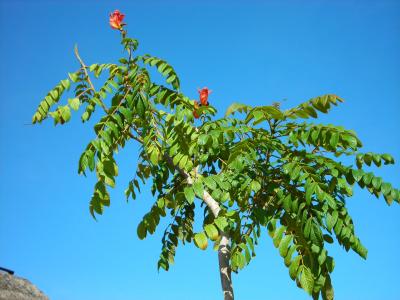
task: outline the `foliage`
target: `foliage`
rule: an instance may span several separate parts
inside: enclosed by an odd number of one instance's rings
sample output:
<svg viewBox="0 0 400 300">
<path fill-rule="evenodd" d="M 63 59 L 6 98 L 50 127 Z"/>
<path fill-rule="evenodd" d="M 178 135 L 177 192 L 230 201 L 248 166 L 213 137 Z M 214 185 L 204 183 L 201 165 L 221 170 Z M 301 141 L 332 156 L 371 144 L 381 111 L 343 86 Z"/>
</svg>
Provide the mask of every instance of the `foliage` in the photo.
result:
<svg viewBox="0 0 400 300">
<path fill-rule="evenodd" d="M 222 232 L 228 233 L 231 243 L 231 267 L 236 273 L 252 261 L 256 247 L 265 226 L 292 279 L 314 298 L 333 299 L 331 276 L 335 263 L 324 245 L 337 241 L 346 251 L 353 250 L 363 258 L 367 258 L 367 251 L 355 233 L 354 223 L 346 208 L 346 198 L 351 197 L 356 183 L 378 198 L 382 196 L 389 205 L 394 201 L 399 202 L 400 191 L 364 168 L 373 164 L 378 167 L 395 163 L 390 154 L 360 153 L 362 144 L 354 132 L 339 126 L 310 123 L 309 118 L 318 118 L 318 113 L 328 113 L 330 109 L 343 101 L 339 96 L 329 94 L 314 98 L 292 109 L 282 110 L 277 104 L 255 107 L 236 103 L 229 107 L 224 118 L 215 118 L 216 110 L 212 105 L 200 107 L 201 120 L 193 119 L 194 101 L 180 92 L 180 83 L 177 73 L 166 61 L 148 54 L 134 56 L 139 41 L 126 37 L 126 32 L 122 30 L 122 44 L 127 54 L 127 58 L 121 58 L 118 63 L 85 65 L 75 49 L 81 67 L 53 88 L 40 103 L 32 121 L 37 124 L 50 117 L 57 124 L 65 124 L 71 119 L 71 110 L 80 111 L 83 123 L 89 121 L 96 109 L 102 110 L 101 117 L 94 125 L 95 138 L 89 142 L 79 160 L 78 173 L 85 174 L 88 170 L 96 173 L 97 179 L 89 208 L 93 217 L 103 213 L 105 207 L 110 205 L 109 187 L 114 187 L 119 168 L 113 155 L 132 140 L 138 142 L 140 150 L 136 174 L 129 183 L 125 193 L 127 198 L 135 199 L 142 185 L 151 179 L 151 191 L 155 199 L 154 205 L 138 225 L 137 232 L 140 239 L 154 233 L 162 217 L 168 217 L 170 222 L 164 232 L 158 267 L 167 270 L 174 261 L 177 245 L 192 242 L 201 249 L 206 249 L 211 240 L 217 248 Z M 204 205 L 203 231 L 194 232 L 195 206 L 202 203 L 205 190 L 219 203 L 221 210 L 215 217 L 208 207 Z M 164 84 L 153 82 L 149 76 L 153 66 L 166 79 Z M 61 105 L 60 99 L 70 86 L 74 87 L 73 96 Z M 91 78 L 101 76 L 106 78 L 99 89 L 94 88 Z M 353 157 L 355 165 L 345 165 L 339 157 Z M 183 174 L 188 174 L 195 180 L 191 183 Z"/>
</svg>

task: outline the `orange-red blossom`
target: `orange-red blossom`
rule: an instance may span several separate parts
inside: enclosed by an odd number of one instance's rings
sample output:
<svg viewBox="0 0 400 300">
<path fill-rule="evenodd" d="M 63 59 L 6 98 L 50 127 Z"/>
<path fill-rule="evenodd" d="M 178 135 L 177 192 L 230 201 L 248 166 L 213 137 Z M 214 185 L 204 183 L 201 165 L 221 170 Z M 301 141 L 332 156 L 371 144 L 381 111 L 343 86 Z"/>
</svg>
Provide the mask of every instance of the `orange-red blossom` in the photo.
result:
<svg viewBox="0 0 400 300">
<path fill-rule="evenodd" d="M 198 91 L 200 95 L 200 101 L 201 105 L 208 106 L 208 98 L 209 94 L 213 91 L 210 90 L 206 87 L 203 88 L 198 90 Z"/>
<path fill-rule="evenodd" d="M 119 10 L 115 10 L 112 14 L 111 13 L 109 19 L 109 23 L 111 27 L 111 28 L 121 30 L 123 25 L 122 23 L 125 16 L 124 14 L 120 13 L 120 11 Z"/>
</svg>

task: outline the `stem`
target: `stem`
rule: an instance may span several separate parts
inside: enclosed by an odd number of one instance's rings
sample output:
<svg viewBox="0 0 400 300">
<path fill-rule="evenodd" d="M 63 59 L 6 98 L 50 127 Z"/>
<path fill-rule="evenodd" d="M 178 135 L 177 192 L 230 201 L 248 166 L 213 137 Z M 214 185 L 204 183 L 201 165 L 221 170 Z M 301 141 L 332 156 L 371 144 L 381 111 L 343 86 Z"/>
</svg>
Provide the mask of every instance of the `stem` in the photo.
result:
<svg viewBox="0 0 400 300">
<path fill-rule="evenodd" d="M 94 93 L 96 93 L 96 91 L 92 82 L 87 71 L 87 67 L 84 63 L 79 54 L 77 45 L 75 45 L 74 51 L 77 58 L 80 64 L 83 71 L 84 71 L 85 75 L 87 81 L 90 86 L 90 89 L 93 90 Z M 99 99 L 100 103 L 101 106 L 106 113 L 108 112 L 108 110 L 104 103 L 103 103 L 101 99 Z"/>
</svg>

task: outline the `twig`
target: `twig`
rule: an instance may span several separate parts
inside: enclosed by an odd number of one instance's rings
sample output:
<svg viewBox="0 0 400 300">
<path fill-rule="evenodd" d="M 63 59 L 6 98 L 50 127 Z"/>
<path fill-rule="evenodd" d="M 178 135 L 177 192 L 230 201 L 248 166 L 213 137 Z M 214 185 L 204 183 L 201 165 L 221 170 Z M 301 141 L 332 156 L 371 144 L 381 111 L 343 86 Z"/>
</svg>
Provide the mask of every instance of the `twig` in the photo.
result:
<svg viewBox="0 0 400 300">
<path fill-rule="evenodd" d="M 84 63 L 79 54 L 77 45 L 75 45 L 74 51 L 76 56 L 78 60 L 81 65 L 83 71 L 84 71 L 86 79 L 89 85 L 90 85 L 90 89 L 92 89 L 96 94 L 96 90 L 91 80 L 87 71 L 87 67 Z M 107 107 L 105 105 L 102 101 L 103 100 L 99 99 L 100 105 L 104 110 L 107 114 L 108 110 Z"/>
</svg>

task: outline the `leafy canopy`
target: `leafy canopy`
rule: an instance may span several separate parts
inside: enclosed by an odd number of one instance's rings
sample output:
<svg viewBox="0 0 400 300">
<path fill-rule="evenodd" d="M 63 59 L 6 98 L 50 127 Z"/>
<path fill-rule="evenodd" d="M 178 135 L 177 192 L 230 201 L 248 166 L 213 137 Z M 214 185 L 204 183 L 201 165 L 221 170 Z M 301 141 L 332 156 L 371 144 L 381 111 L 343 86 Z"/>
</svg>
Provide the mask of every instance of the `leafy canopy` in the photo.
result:
<svg viewBox="0 0 400 300">
<path fill-rule="evenodd" d="M 328 113 L 330 109 L 343 101 L 339 96 L 329 94 L 314 98 L 288 110 L 282 110 L 278 104 L 254 107 L 237 103 L 231 104 L 223 118 L 216 118 L 216 110 L 212 105 L 199 107 L 180 91 L 180 81 L 173 67 L 164 60 L 151 55 L 136 55 L 138 41 L 127 36 L 125 30 L 121 28 L 123 46 L 127 55 L 116 63 L 94 64 L 86 66 L 75 49 L 81 67 L 53 88 L 40 103 L 33 117 L 33 124 L 52 117 L 55 124 L 65 124 L 70 120 L 72 111 L 80 111 L 82 122 L 88 122 L 97 108 L 101 117 L 94 125 L 95 138 L 89 142 L 79 160 L 78 173 L 83 174 L 89 171 L 96 172 L 97 178 L 89 208 L 93 217 L 102 213 L 110 204 L 109 187 L 114 187 L 119 170 L 114 155 L 133 139 L 140 147 L 136 176 L 129 182 L 125 193 L 127 198 L 135 199 L 142 185 L 151 179 L 151 191 L 155 199 L 153 206 L 138 225 L 137 232 L 140 240 L 153 233 L 163 216 L 171 220 L 164 232 L 158 267 L 168 270 L 173 261 L 177 245 L 193 242 L 201 249 L 206 249 L 210 240 L 217 247 L 223 231 L 231 240 L 231 269 L 236 272 L 245 267 L 255 257 L 255 249 L 265 226 L 293 281 L 315 298 L 333 299 L 333 290 L 330 276 L 335 264 L 325 247 L 326 243 L 338 242 L 346 251 L 353 250 L 363 258 L 367 258 L 367 251 L 355 233 L 353 221 L 346 208 L 346 198 L 352 195 L 356 184 L 378 197 L 383 197 L 388 205 L 400 199 L 400 191 L 365 168 L 372 165 L 379 166 L 395 163 L 390 154 L 364 153 L 360 151 L 361 142 L 353 131 L 337 126 L 309 122 L 310 118 L 318 118 L 318 113 Z M 218 202 L 221 210 L 215 217 L 205 205 L 202 232 L 194 232 L 195 206 L 202 203 L 205 190 Z M 151 80 L 150 73 L 155 69 L 166 79 L 161 85 Z M 60 105 L 61 97 L 73 86 L 72 98 Z M 340 157 L 353 157 L 355 165 L 345 165 Z M 91 79 L 101 77 L 105 79 L 96 90 Z M 194 111 L 201 116 L 199 120 L 194 119 Z M 194 179 L 190 182 L 185 174 Z"/>
</svg>

